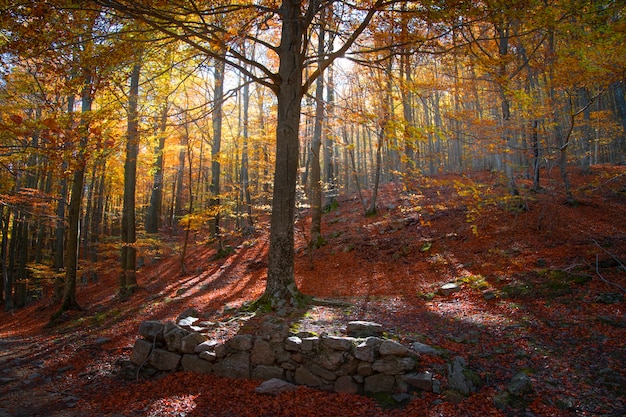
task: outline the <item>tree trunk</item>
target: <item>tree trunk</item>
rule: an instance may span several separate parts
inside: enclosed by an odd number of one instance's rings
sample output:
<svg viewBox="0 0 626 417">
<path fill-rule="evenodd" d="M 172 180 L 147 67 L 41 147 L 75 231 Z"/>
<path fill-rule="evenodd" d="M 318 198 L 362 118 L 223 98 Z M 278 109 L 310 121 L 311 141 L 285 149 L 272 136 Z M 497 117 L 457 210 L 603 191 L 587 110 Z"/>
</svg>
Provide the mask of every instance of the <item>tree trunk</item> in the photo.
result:
<svg viewBox="0 0 626 417">
<path fill-rule="evenodd" d="M 294 218 L 299 152 L 299 133 L 301 102 L 303 95 L 302 79 L 303 61 L 302 50 L 303 28 L 300 2 L 288 0 L 282 2 L 281 12 L 282 26 L 281 42 L 278 51 L 280 61 L 278 74 L 280 79 L 277 94 L 276 158 L 270 232 L 270 242 L 268 264 L 268 274 L 264 296 L 276 309 L 287 303 L 297 304 L 298 291 L 294 275 Z"/>
<path fill-rule="evenodd" d="M 212 195 L 211 204 L 215 209 L 215 214 L 213 222 L 212 233 L 218 241 L 218 252 L 223 253 L 222 241 L 220 235 L 220 195 L 221 189 L 220 184 L 221 170 L 220 155 L 221 151 L 222 133 L 224 89 L 224 81 L 225 63 L 222 61 L 216 61 L 214 69 L 214 105 L 212 115 L 213 141 L 211 151 L 211 179 L 210 190 Z"/>
<path fill-rule="evenodd" d="M 6 211 L 3 206 L 2 215 L 2 234 L 1 251 L 0 255 L 2 262 L 2 273 L 3 289 L 4 291 L 3 296 L 5 304 L 5 311 L 9 311 L 13 309 L 12 300 L 12 276 L 8 267 L 8 254 L 9 250 L 8 246 L 9 240 L 9 227 L 11 215 L 11 210 L 7 206 Z"/>
<path fill-rule="evenodd" d="M 136 275 L 136 217 L 135 208 L 137 161 L 139 149 L 138 112 L 139 81 L 141 68 L 141 58 L 138 58 L 132 69 L 130 83 L 126 153 L 124 172 L 124 191 L 121 230 L 122 247 L 121 252 L 121 270 L 119 282 L 120 295 L 125 296 L 133 292 L 137 284 Z"/>
<path fill-rule="evenodd" d="M 154 173 L 153 178 L 153 186 L 150 198 L 150 201 L 146 216 L 145 227 L 146 232 L 153 234 L 158 233 L 160 225 L 163 201 L 163 176 L 164 160 L 163 153 L 165 145 L 168 111 L 169 107 L 166 102 L 162 107 L 161 112 L 159 125 L 158 144 L 156 148 L 156 159 L 153 166 Z"/>
<path fill-rule="evenodd" d="M 320 152 L 322 141 L 322 135 L 323 123 L 325 115 L 325 105 L 323 97 L 324 87 L 324 82 L 323 73 L 316 79 L 316 87 L 315 98 L 316 108 L 313 133 L 311 144 L 310 178 L 310 195 L 309 197 L 311 209 L 310 241 L 309 244 L 310 248 L 318 248 L 324 244 L 324 240 L 321 230 L 322 204 L 322 188 L 321 169 Z M 321 25 L 318 37 L 318 59 L 321 63 L 324 53 L 325 31 Z M 327 159 L 323 162 L 327 163 Z"/>
</svg>

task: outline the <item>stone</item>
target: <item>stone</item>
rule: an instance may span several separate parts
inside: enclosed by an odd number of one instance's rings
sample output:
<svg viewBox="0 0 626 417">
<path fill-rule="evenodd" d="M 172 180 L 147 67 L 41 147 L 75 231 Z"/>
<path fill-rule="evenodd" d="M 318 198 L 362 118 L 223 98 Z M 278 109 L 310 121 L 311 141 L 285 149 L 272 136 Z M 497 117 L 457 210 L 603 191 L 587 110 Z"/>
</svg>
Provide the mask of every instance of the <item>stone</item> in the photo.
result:
<svg viewBox="0 0 626 417">
<path fill-rule="evenodd" d="M 319 387 L 325 384 L 321 379 L 303 366 L 299 366 L 295 371 L 295 376 L 294 376 L 296 384 L 303 385 L 311 387 Z"/>
<path fill-rule="evenodd" d="M 429 371 L 421 373 L 413 373 L 405 374 L 402 379 L 406 383 L 410 386 L 419 390 L 424 391 L 431 392 L 433 389 L 433 374 Z"/>
<path fill-rule="evenodd" d="M 301 338 L 302 343 L 301 344 L 301 351 L 304 352 L 312 352 L 318 349 L 319 347 L 320 342 L 320 338 L 315 336 L 311 336 L 309 337 L 305 337 Z"/>
<path fill-rule="evenodd" d="M 285 350 L 293 352 L 297 352 L 301 351 L 302 339 L 296 336 L 289 336 L 285 341 Z"/>
<path fill-rule="evenodd" d="M 161 349 L 153 349 L 151 354 L 149 360 L 151 366 L 158 370 L 165 371 L 173 371 L 177 369 L 181 361 L 181 355 L 176 353 Z"/>
<path fill-rule="evenodd" d="M 213 366 L 214 373 L 219 376 L 237 379 L 245 379 L 250 377 L 250 356 L 249 352 L 241 351 L 233 355 L 228 356 L 216 362 Z"/>
<path fill-rule="evenodd" d="M 448 387 L 464 395 L 468 395 L 476 390 L 476 388 L 472 380 L 466 376 L 470 372 L 466 368 L 466 363 L 463 357 L 457 356 L 452 365 L 448 365 Z"/>
<path fill-rule="evenodd" d="M 145 363 L 151 352 L 153 347 L 153 343 L 143 339 L 137 339 L 134 346 L 129 358 L 132 363 L 136 365 L 140 366 Z"/>
<path fill-rule="evenodd" d="M 379 346 L 379 351 L 380 355 L 387 356 L 392 355 L 399 356 L 403 357 L 410 356 L 410 350 L 406 347 L 394 341 L 390 340 L 386 340 Z"/>
<path fill-rule="evenodd" d="M 357 371 L 358 375 L 366 377 L 372 375 L 374 372 L 372 368 L 372 363 L 368 362 L 361 362 L 358 364 Z"/>
<path fill-rule="evenodd" d="M 374 322 L 362 321 L 352 321 L 347 324 L 346 331 L 347 335 L 351 337 L 355 337 L 360 338 L 372 336 L 380 336 L 384 333 L 384 329 L 382 325 Z"/>
<path fill-rule="evenodd" d="M 192 327 L 194 327 L 194 323 L 200 320 L 196 317 L 185 317 L 177 321 L 178 326 L 179 326 L 188 330 L 192 330 Z"/>
<path fill-rule="evenodd" d="M 285 372 L 283 368 L 275 366 L 258 365 L 258 366 L 254 368 L 251 378 L 255 379 L 266 380 L 276 379 L 280 379 L 284 378 Z"/>
<path fill-rule="evenodd" d="M 426 344 L 418 342 L 415 342 L 411 344 L 411 348 L 416 352 L 421 354 L 425 354 L 429 355 L 438 356 L 441 354 L 440 351 Z"/>
<path fill-rule="evenodd" d="M 263 382 L 256 389 L 255 387 L 255 392 L 266 395 L 276 395 L 280 393 L 293 391 L 297 388 L 295 385 L 281 379 L 274 378 Z"/>
<path fill-rule="evenodd" d="M 253 342 L 252 335 L 236 335 L 226 342 L 227 346 L 233 350 L 242 351 L 250 351 L 253 346 Z"/>
<path fill-rule="evenodd" d="M 276 359 L 276 355 L 273 351 L 269 342 L 264 340 L 261 338 L 256 338 L 251 352 L 251 363 L 254 365 L 267 365 L 265 366 L 273 365 Z"/>
<path fill-rule="evenodd" d="M 448 283 L 446 284 L 445 284 L 439 288 L 438 293 L 443 296 L 448 296 L 452 294 L 461 290 L 461 288 L 458 284 L 454 283 Z"/>
<path fill-rule="evenodd" d="M 227 355 L 228 351 L 226 343 L 222 343 L 224 344 L 219 344 L 214 347 L 214 351 L 216 358 L 220 359 L 223 358 Z"/>
<path fill-rule="evenodd" d="M 145 321 L 139 324 L 139 333 L 143 338 L 152 342 L 155 341 L 164 341 L 163 337 L 165 328 L 164 324 L 158 321 Z"/>
<path fill-rule="evenodd" d="M 352 337 L 328 336 L 323 336 L 321 339 L 323 345 L 324 345 L 331 349 L 341 351 L 350 351 L 352 347 L 355 343 L 356 339 Z"/>
<path fill-rule="evenodd" d="M 337 378 L 336 374 L 323 368 L 316 364 L 312 364 L 309 368 L 310 371 L 314 374 L 318 376 L 327 381 L 333 381 Z"/>
<path fill-rule="evenodd" d="M 172 352 L 182 352 L 182 339 L 190 333 L 187 331 L 177 326 L 172 328 L 164 335 L 165 342 L 168 350 Z"/>
<path fill-rule="evenodd" d="M 194 353 L 197 346 L 206 341 L 206 336 L 196 332 L 192 332 L 181 339 L 181 353 Z"/>
<path fill-rule="evenodd" d="M 215 348 L 219 343 L 218 341 L 214 340 L 205 340 L 199 344 L 194 347 L 194 352 L 196 353 L 200 353 L 206 351 L 211 351 L 215 349 Z"/>
<path fill-rule="evenodd" d="M 364 381 L 364 390 L 366 394 L 373 393 L 389 393 L 393 392 L 395 383 L 395 377 L 391 375 L 381 374 L 377 374 L 366 377 Z"/>
<path fill-rule="evenodd" d="M 344 360 L 344 356 L 343 352 L 331 350 L 331 351 L 320 352 L 317 363 L 322 366 L 328 370 L 333 371 L 338 370 Z"/>
<path fill-rule="evenodd" d="M 358 359 L 364 361 L 373 362 L 376 357 L 376 353 L 378 349 L 384 340 L 377 337 L 367 337 L 365 341 L 356 346 L 354 350 L 354 356 Z"/>
<path fill-rule="evenodd" d="M 346 375 L 338 378 L 337 379 L 334 384 L 334 392 L 353 394 L 358 394 L 358 385 L 350 375 Z"/>
<path fill-rule="evenodd" d="M 212 365 L 210 362 L 200 358 L 198 355 L 186 354 L 182 356 L 181 365 L 184 371 L 205 374 L 209 374 L 213 371 Z"/>
<path fill-rule="evenodd" d="M 379 372 L 384 374 L 393 375 L 399 374 L 415 369 L 415 363 L 413 359 L 405 357 L 401 358 L 393 356 L 387 356 L 382 359 L 377 360 L 372 364 L 372 368 L 375 372 Z"/>
<path fill-rule="evenodd" d="M 520 397 L 532 393 L 533 391 L 532 381 L 531 381 L 530 377 L 523 372 L 519 372 L 513 376 L 508 385 L 507 389 L 510 394 Z"/>
<path fill-rule="evenodd" d="M 177 322 L 188 317 L 194 318 L 198 319 L 197 318 L 201 317 L 201 315 L 199 311 L 194 308 L 188 308 L 181 312 L 177 318 Z"/>
<path fill-rule="evenodd" d="M 201 351 L 198 356 L 202 359 L 211 363 L 216 361 L 217 359 L 215 352 L 205 351 Z"/>
</svg>

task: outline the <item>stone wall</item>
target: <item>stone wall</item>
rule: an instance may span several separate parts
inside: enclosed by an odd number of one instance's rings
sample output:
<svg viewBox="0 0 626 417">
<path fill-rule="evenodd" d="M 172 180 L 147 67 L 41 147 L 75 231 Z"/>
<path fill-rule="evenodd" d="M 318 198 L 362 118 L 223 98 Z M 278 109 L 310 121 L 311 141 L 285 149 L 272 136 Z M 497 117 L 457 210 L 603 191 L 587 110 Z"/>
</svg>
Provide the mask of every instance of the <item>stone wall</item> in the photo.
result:
<svg viewBox="0 0 626 417">
<path fill-rule="evenodd" d="M 148 321 L 141 323 L 139 330 L 141 338 L 136 341 L 130 357 L 132 363 L 140 367 L 150 367 L 162 371 L 173 371 L 180 370 L 203 373 L 210 373 L 229 378 L 249 378 L 261 380 L 279 379 L 290 383 L 339 392 L 366 394 L 387 393 L 391 394 L 422 390 L 433 391 L 433 373 L 419 371 L 419 350 L 424 345 L 407 347 L 395 341 L 383 338 L 383 328 L 379 324 L 359 321 L 349 322 L 345 336 L 317 335 L 309 333 L 291 333 L 288 326 L 269 322 L 254 334 L 239 334 L 223 342 L 207 339 L 193 317 L 182 317 L 177 323 L 169 322 Z"/>
</svg>

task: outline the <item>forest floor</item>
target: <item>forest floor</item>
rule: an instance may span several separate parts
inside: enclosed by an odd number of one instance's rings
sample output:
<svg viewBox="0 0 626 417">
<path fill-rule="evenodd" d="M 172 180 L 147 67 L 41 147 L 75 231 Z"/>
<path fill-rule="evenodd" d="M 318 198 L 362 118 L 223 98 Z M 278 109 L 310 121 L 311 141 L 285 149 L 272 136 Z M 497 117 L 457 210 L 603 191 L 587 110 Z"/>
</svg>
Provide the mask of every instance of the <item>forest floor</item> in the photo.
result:
<svg viewBox="0 0 626 417">
<path fill-rule="evenodd" d="M 183 275 L 176 248 L 154 255 L 138 273 L 139 290 L 125 300 L 118 299 L 115 261 L 105 265 L 96 282 L 82 283 L 77 297 L 84 310 L 65 314 L 61 324 L 46 326 L 56 307 L 45 298 L 19 310 L 0 314 L 0 416 L 35 416 L 66 417 L 89 416 L 481 416 L 626 416 L 626 306 L 623 293 L 626 282 L 626 166 L 595 166 L 591 175 L 583 175 L 575 168 L 570 173 L 575 204 L 566 204 L 558 174 L 544 172 L 540 192 L 530 192 L 528 180 L 520 180 L 521 198 L 508 198 L 501 178 L 489 172 L 421 178 L 409 187 L 392 182 L 381 189 L 377 215 L 365 218 L 359 197 L 340 197 L 337 208 L 322 217 L 326 245 L 311 252 L 307 250 L 307 210 L 296 223 L 296 275 L 299 288 L 308 295 L 345 301 L 346 307 L 316 306 L 289 316 L 299 328 L 337 334 L 349 320 L 371 320 L 383 324 L 392 338 L 404 344 L 419 341 L 439 349 L 443 355 L 421 355 L 419 368 L 431 371 L 441 383 L 441 392 L 419 394 L 401 408 L 384 408 L 369 397 L 324 392 L 305 387 L 273 397 L 256 394 L 259 381 L 233 381 L 215 376 L 179 372 L 134 380 L 120 370 L 137 338 L 138 324 L 144 320 L 173 320 L 186 308 L 193 307 L 220 324 L 213 337 L 223 339 L 255 326 L 260 314 L 245 321 L 236 319 L 237 306 L 261 296 L 265 285 L 268 224 L 258 224 L 254 235 L 245 239 L 229 238 L 234 252 L 224 259 L 214 259 L 215 245 L 198 240 L 188 252 Z M 479 390 L 466 398 L 447 390 L 447 364 L 460 355 L 480 378 Z M 498 409 L 495 401 L 518 371 L 530 376 L 534 391 L 519 408 Z M 438 287 L 451 281 L 459 284 L 462 290 L 446 297 L 437 294 Z"/>
</svg>

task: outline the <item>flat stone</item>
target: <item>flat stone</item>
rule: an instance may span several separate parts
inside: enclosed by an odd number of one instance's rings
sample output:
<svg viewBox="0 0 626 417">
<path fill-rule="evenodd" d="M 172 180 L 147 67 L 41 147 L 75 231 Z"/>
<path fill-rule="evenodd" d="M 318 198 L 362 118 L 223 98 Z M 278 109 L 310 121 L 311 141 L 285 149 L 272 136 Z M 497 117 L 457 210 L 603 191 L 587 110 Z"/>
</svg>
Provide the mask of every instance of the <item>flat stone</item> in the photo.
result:
<svg viewBox="0 0 626 417">
<path fill-rule="evenodd" d="M 315 336 L 311 336 L 309 337 L 302 337 L 301 340 L 301 351 L 304 352 L 311 352 L 315 350 L 319 347 L 320 339 L 319 337 Z"/>
<path fill-rule="evenodd" d="M 289 336 L 285 341 L 285 350 L 293 352 L 299 352 L 301 349 L 302 343 L 302 339 L 296 336 Z"/>
<path fill-rule="evenodd" d="M 322 344 L 334 350 L 345 351 L 350 351 L 352 347 L 355 343 L 356 339 L 352 337 L 328 336 L 324 336 L 321 338 Z"/>
<path fill-rule="evenodd" d="M 172 328 L 164 335 L 165 342 L 168 350 L 172 352 L 182 352 L 182 339 L 190 333 L 188 331 L 177 326 Z"/>
<path fill-rule="evenodd" d="M 215 348 L 219 343 L 218 341 L 214 340 L 205 340 L 199 344 L 194 347 L 194 353 L 200 353 L 206 351 L 211 351 L 215 349 Z"/>
<path fill-rule="evenodd" d="M 391 340 L 386 340 L 379 346 L 379 353 L 384 356 L 394 355 L 403 357 L 410 356 L 411 353 L 409 349 L 401 344 Z"/>
<path fill-rule="evenodd" d="M 411 344 L 411 348 L 416 352 L 422 354 L 432 355 L 434 356 L 438 356 L 442 353 L 440 351 L 426 344 L 418 342 L 415 342 Z"/>
<path fill-rule="evenodd" d="M 445 284 L 439 288 L 438 293 L 443 296 L 447 296 L 452 294 L 461 290 L 461 288 L 458 284 L 454 283 L 448 283 L 446 284 Z"/>
<path fill-rule="evenodd" d="M 327 381 L 333 381 L 337 378 L 336 374 L 323 368 L 316 364 L 312 364 L 309 368 L 310 371 L 314 374 L 322 378 Z"/>
<path fill-rule="evenodd" d="M 384 329 L 382 325 L 374 322 L 362 321 L 352 321 L 347 324 L 346 331 L 347 335 L 351 337 L 356 337 L 358 338 L 372 336 L 379 336 L 383 335 Z"/>
<path fill-rule="evenodd" d="M 407 371 L 412 371 L 415 367 L 415 361 L 411 358 L 402 358 L 391 356 L 387 356 L 382 359 L 377 360 L 372 364 L 372 368 L 375 372 L 379 372 L 384 374 L 393 375 L 401 374 Z"/>
<path fill-rule="evenodd" d="M 256 389 L 255 387 L 255 392 L 266 395 L 276 395 L 283 392 L 288 392 L 293 391 L 297 388 L 295 385 L 281 379 L 275 378 L 262 382 Z"/>
<path fill-rule="evenodd" d="M 198 354 L 199 358 L 200 358 L 206 361 L 211 362 L 215 362 L 217 359 L 215 352 L 206 351 L 202 351 Z"/>
<path fill-rule="evenodd" d="M 271 347 L 270 342 L 266 341 L 261 338 L 257 338 L 254 342 L 254 345 L 251 352 L 251 363 L 255 365 L 267 365 L 265 366 L 273 365 L 276 359 L 276 356 Z"/>
</svg>

